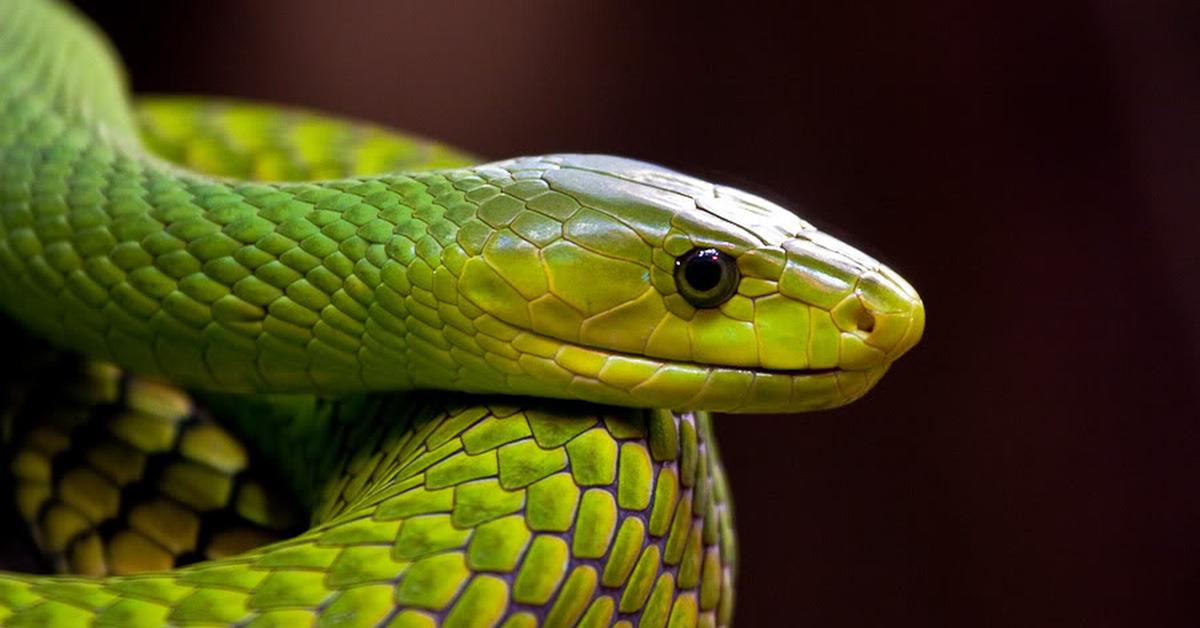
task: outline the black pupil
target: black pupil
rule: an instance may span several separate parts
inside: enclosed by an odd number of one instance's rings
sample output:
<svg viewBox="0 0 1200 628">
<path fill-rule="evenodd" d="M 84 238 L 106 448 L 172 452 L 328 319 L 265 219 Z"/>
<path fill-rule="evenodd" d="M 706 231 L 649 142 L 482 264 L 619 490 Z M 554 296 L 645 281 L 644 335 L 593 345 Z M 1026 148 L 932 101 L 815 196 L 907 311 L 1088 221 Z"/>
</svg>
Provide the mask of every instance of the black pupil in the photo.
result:
<svg viewBox="0 0 1200 628">
<path fill-rule="evenodd" d="M 684 275 L 687 282 L 694 289 L 702 292 L 711 290 L 719 285 L 722 274 L 722 266 L 718 258 L 719 254 L 715 251 L 705 251 L 699 253 L 687 262 L 684 269 Z"/>
</svg>

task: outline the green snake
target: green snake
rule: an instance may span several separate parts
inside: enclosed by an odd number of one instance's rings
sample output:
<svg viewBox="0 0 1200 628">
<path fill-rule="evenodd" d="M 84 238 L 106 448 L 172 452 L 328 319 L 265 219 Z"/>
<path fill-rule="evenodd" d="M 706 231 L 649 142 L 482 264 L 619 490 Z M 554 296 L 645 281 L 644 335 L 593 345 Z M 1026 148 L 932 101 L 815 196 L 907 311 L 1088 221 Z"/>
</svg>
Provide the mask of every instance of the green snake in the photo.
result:
<svg viewBox="0 0 1200 628">
<path fill-rule="evenodd" d="M 924 308 L 914 289 L 889 268 L 763 198 L 639 161 L 602 155 L 544 155 L 480 164 L 460 153 L 370 126 L 250 105 L 178 98 L 131 104 L 118 62 L 101 36 L 69 8 L 41 0 L 0 2 L 0 306 L 29 333 L 80 359 L 33 377 L 21 413 L 56 417 L 101 406 L 115 408 L 109 435 L 147 456 L 162 449 L 187 456 L 197 415 L 215 415 L 279 471 L 310 512 L 310 526 L 292 538 L 176 569 L 154 570 L 155 529 L 106 545 L 95 533 L 115 511 L 102 497 L 133 482 L 88 450 L 95 487 L 51 498 L 64 480 L 52 470 L 71 439 L 36 427 L 32 453 L 12 466 L 23 491 L 21 509 L 78 571 L 119 574 L 128 560 L 152 570 L 99 577 L 0 574 L 0 618 L 11 625 L 123 625 L 196 624 L 398 626 L 728 625 L 732 617 L 735 552 L 728 489 L 712 438 L 709 412 L 795 412 L 840 406 L 862 396 L 922 336 Z M 256 502 L 238 488 L 238 507 Z"/>
</svg>

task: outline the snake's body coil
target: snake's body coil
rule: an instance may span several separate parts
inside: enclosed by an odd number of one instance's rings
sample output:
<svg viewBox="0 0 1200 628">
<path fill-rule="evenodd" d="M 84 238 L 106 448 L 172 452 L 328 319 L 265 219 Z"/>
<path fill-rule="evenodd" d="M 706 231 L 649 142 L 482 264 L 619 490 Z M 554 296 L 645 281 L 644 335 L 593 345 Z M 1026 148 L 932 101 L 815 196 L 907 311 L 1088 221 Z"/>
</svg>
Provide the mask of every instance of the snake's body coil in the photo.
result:
<svg viewBox="0 0 1200 628">
<path fill-rule="evenodd" d="M 166 100 L 131 108 L 115 60 L 89 26 L 57 3 L 13 0 L 0 5 L 0 305 L 24 327 L 61 348 L 128 369 L 132 376 L 96 364 L 55 372 L 64 390 L 109 381 L 92 405 L 107 404 L 110 435 L 135 458 L 169 450 L 192 458 L 161 487 L 170 503 L 142 517 L 97 497 L 145 485 L 144 476 L 106 473 L 105 457 L 83 452 L 95 491 L 86 497 L 59 467 L 75 432 L 33 439 L 14 469 L 21 483 L 21 510 L 62 563 L 95 574 L 154 568 L 201 547 L 188 527 L 164 534 L 165 513 L 219 484 L 228 493 L 208 506 L 268 525 L 262 486 L 244 479 L 217 427 L 197 435 L 197 412 L 213 415 L 263 452 L 312 511 L 313 526 L 294 538 L 182 569 L 90 579 L 0 574 L 0 616 L 12 623 L 216 623 L 358 625 L 725 625 L 731 618 L 734 550 L 727 490 L 711 436 L 707 410 L 787 412 L 837 406 L 863 395 L 922 334 L 924 310 L 914 290 L 891 270 L 764 199 L 641 162 L 596 155 L 548 155 L 475 165 L 459 153 L 374 128 L 248 105 Z M 575 400 L 470 398 L 414 390 L 520 395 Z M 47 412 L 64 402 L 31 394 L 22 413 Z M 131 525 L 119 546 L 111 529 L 119 519 Z"/>
</svg>

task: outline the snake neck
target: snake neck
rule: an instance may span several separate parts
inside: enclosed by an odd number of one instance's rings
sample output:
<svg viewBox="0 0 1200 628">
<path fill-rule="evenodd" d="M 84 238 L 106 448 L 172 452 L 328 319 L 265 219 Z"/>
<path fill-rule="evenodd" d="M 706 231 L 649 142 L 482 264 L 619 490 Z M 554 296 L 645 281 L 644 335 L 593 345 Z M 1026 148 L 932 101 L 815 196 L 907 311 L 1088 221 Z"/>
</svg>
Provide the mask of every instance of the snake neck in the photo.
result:
<svg viewBox="0 0 1200 628">
<path fill-rule="evenodd" d="M 41 2 L 37 0 L 9 0 L 0 7 L 0 75 L 4 76 L 3 94 L 6 106 L 30 108 L 79 128 L 87 127 L 87 133 L 102 133 L 108 140 L 136 144 L 136 126 L 130 113 L 126 78 L 113 50 L 104 37 L 72 8 L 59 2 Z"/>
<path fill-rule="evenodd" d="M 345 392 L 431 388 L 562 396 L 571 376 L 552 360 L 553 344 L 504 320 L 527 323 L 529 297 L 494 269 L 498 265 L 529 275 L 529 260 L 505 260 L 534 246 L 515 236 L 509 225 L 519 221 L 530 235 L 562 228 L 561 221 L 580 205 L 561 194 L 551 194 L 539 175 L 557 165 L 537 158 L 491 166 L 302 183 L 250 183 L 190 173 L 146 151 L 131 129 L 123 86 L 105 43 L 57 3 L 15 2 L 0 7 L 0 251 L 0 302 L 9 315 L 56 345 L 145 374 L 164 376 L 188 387 L 227 392 Z M 515 222 L 531 197 L 541 194 L 540 213 Z M 560 302 L 541 316 L 579 316 Z M 488 243 L 496 243 L 495 259 L 486 262 Z M 475 301 L 461 296 L 465 285 L 476 293 Z"/>
<path fill-rule="evenodd" d="M 191 172 L 149 153 L 131 131 L 106 49 L 56 5 L 19 3 L 0 8 L 11 12 L 0 74 L 0 300 L 11 315 L 53 342 L 143 373 L 160 374 L 186 386 L 229 392 L 353 392 L 423 388 L 581 399 L 616 405 L 746 411 L 807 410 L 843 404 L 863 395 L 922 334 L 924 309 L 911 286 L 876 261 L 819 232 L 779 205 L 643 162 L 599 155 L 546 155 L 453 169 L 309 182 L 249 183 Z M 706 297 L 677 268 L 698 258 L 718 269 Z M 104 55 L 100 68 L 106 90 L 92 89 L 86 54 Z M 91 41 L 65 44 L 60 27 Z"/>
<path fill-rule="evenodd" d="M 484 352 L 476 338 L 479 309 L 446 298 L 461 266 L 489 229 L 478 219 L 479 203 L 499 191 L 470 170 L 305 184 L 246 184 L 184 172 L 143 150 L 132 130 L 122 81 L 106 45 L 66 9 L 51 3 L 13 2 L 0 8 L 0 179 L 0 299 L 10 314 L 54 343 L 149 374 L 161 374 L 191 386 L 231 391 L 404 389 L 425 382 L 453 383 L 472 362 L 482 365 Z M 468 388 L 501 390 L 503 381 L 483 382 L 473 375 Z"/>
</svg>

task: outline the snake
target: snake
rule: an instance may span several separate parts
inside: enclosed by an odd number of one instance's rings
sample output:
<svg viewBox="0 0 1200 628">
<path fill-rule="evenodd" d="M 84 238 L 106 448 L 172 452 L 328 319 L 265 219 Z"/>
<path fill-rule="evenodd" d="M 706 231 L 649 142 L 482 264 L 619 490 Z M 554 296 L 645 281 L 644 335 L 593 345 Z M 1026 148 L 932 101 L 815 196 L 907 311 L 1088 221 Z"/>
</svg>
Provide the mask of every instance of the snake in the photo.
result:
<svg viewBox="0 0 1200 628">
<path fill-rule="evenodd" d="M 732 623 L 737 559 L 730 490 L 713 438 L 713 413 L 793 413 L 841 406 L 863 396 L 924 333 L 924 305 L 914 288 L 892 269 L 763 197 L 638 160 L 594 154 L 549 154 L 484 162 L 456 149 L 368 124 L 299 110 L 197 97 L 131 98 L 119 60 L 104 36 L 71 7 L 51 0 L 6 0 L 0 4 L 0 308 L 12 323 L 4 336 L 16 371 L 4 412 L 33 422 L 6 461 L 17 483 L 17 508 L 63 574 L 0 573 L 0 618 L 6 625 L 485 626 L 723 626 Z M 279 519 L 276 496 L 292 491 L 302 511 L 298 530 L 279 539 L 266 534 Z M 286 487 L 275 489 L 251 469 L 266 469 Z M 225 523 L 202 535 L 213 512 Z"/>
</svg>

